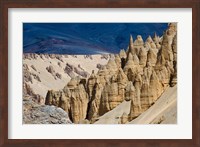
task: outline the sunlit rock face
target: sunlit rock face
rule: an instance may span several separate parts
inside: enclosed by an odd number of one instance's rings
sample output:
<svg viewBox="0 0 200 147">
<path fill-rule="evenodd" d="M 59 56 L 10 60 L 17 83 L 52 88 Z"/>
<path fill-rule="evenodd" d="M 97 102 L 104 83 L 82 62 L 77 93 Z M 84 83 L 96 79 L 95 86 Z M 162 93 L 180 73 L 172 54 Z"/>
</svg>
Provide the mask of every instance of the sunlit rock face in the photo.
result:
<svg viewBox="0 0 200 147">
<path fill-rule="evenodd" d="M 124 101 L 130 101 L 131 104 L 129 113 L 124 113 L 120 118 L 119 123 L 126 123 L 132 120 L 151 107 L 169 86 L 173 86 L 177 84 L 177 35 L 176 24 L 172 23 L 171 22 L 161 38 L 155 34 L 154 38 L 148 37 L 144 43 L 142 36 L 138 35 L 135 41 L 131 35 L 130 37 L 130 41 L 126 52 L 122 49 L 119 54 L 112 55 L 106 65 L 99 69 L 98 73 L 93 72 L 89 77 L 85 79 L 77 77 L 72 79 L 67 83 L 63 90 L 57 91 L 48 91 L 45 104 L 50 105 L 54 105 L 63 108 L 68 114 L 73 123 L 78 123 L 82 122 L 93 123 L 100 117 L 114 109 Z"/>
</svg>

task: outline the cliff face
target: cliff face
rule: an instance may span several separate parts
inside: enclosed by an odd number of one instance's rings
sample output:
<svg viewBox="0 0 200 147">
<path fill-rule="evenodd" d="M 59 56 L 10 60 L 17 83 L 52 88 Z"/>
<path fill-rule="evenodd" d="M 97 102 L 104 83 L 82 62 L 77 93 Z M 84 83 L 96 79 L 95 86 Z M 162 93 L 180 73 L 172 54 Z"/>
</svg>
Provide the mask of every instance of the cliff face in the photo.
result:
<svg viewBox="0 0 200 147">
<path fill-rule="evenodd" d="M 135 41 L 130 35 L 130 42 L 127 51 L 123 50 L 120 51 L 119 55 L 112 55 L 106 65 L 101 67 L 97 73 L 93 71 L 89 78 L 72 78 L 68 84 L 61 91 L 55 91 L 49 90 L 46 96 L 45 104 L 58 106 L 64 109 L 68 114 L 70 118 L 74 123 L 78 123 L 82 122 L 86 119 L 93 123 L 101 116 L 115 108 L 124 101 L 130 101 L 130 110 L 128 114 L 123 113 L 122 118 L 120 123 L 125 123 L 132 120 L 137 117 L 155 103 L 155 102 L 161 95 L 165 91 L 167 87 L 176 85 L 177 81 L 177 34 L 176 23 L 171 23 L 168 28 L 164 33 L 162 37 L 158 37 L 156 33 L 153 39 L 149 36 L 145 42 L 139 34 Z"/>
</svg>

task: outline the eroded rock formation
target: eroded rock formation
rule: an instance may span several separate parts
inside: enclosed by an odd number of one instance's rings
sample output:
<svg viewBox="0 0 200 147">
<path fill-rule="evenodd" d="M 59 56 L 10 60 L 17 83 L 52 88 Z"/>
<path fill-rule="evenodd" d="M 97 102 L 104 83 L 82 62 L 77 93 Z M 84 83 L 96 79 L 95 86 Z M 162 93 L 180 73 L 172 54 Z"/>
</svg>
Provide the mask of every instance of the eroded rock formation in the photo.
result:
<svg viewBox="0 0 200 147">
<path fill-rule="evenodd" d="M 176 85 L 177 81 L 177 41 L 176 34 L 177 32 L 175 23 L 170 23 L 168 29 L 166 30 L 161 38 L 155 34 L 152 40 L 151 36 L 149 36 L 144 43 L 142 36 L 138 35 L 135 41 L 133 39 L 131 35 L 127 53 L 124 49 L 120 51 L 119 55 L 111 55 L 111 56 L 106 66 L 101 66 L 96 74 L 93 70 L 91 75 L 86 79 L 76 78 L 73 77 L 69 83 L 65 86 L 63 90 L 57 91 L 48 91 L 45 104 L 50 105 L 54 105 L 63 108 L 68 114 L 70 118 L 74 123 L 86 122 L 94 123 L 98 118 L 116 107 L 124 101 L 131 101 L 131 105 L 129 114 L 123 114 L 120 119 L 119 123 L 125 123 L 132 120 L 137 117 L 155 103 L 155 102 L 161 95 L 167 87 Z M 68 64 L 65 69 L 69 74 L 73 67 Z"/>
<path fill-rule="evenodd" d="M 58 106 L 65 110 L 65 111 L 69 113 L 69 115 L 74 123 L 77 123 L 82 120 L 86 119 L 88 105 L 89 99 L 88 95 L 86 92 L 85 87 L 79 78 L 72 78 L 69 83 L 65 86 L 63 90 L 59 91 L 49 90 L 47 93 L 45 104 Z"/>
</svg>

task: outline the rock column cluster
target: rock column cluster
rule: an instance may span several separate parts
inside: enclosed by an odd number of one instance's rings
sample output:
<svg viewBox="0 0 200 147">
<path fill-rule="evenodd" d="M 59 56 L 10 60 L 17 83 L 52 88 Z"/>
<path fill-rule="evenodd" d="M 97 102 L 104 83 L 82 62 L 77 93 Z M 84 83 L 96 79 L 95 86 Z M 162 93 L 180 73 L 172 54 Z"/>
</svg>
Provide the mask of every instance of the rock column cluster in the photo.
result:
<svg viewBox="0 0 200 147">
<path fill-rule="evenodd" d="M 121 50 L 119 54 L 111 56 L 107 64 L 101 68 L 99 70 L 96 74 L 93 72 L 88 79 L 72 78 L 70 82 L 60 91 L 49 90 L 47 94 L 45 104 L 58 106 L 64 109 L 69 115 L 71 120 L 75 123 L 80 123 L 87 119 L 91 123 L 95 122 L 98 117 L 103 115 L 117 106 L 124 101 L 131 101 L 131 105 L 130 112 L 121 123 L 124 123 L 132 120 L 148 109 L 161 95 L 167 87 L 176 85 L 177 81 L 177 28 L 176 23 L 170 23 L 168 28 L 164 33 L 162 37 L 155 35 L 153 39 L 149 36 L 144 43 L 142 36 L 138 35 L 135 41 L 131 35 L 127 51 Z"/>
</svg>

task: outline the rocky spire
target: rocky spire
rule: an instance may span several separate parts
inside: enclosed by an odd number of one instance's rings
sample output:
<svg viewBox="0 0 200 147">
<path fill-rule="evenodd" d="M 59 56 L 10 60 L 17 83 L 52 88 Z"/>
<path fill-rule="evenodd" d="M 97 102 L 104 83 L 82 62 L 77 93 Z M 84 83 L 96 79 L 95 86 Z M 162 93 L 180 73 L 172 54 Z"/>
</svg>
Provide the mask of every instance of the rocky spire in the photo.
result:
<svg viewBox="0 0 200 147">
<path fill-rule="evenodd" d="M 150 35 L 149 35 L 145 42 L 152 43 L 150 42 L 154 42 L 153 41 Z"/>
<path fill-rule="evenodd" d="M 164 66 L 166 64 L 165 62 L 168 61 L 169 61 L 171 66 L 173 65 L 174 58 L 174 54 L 172 48 L 173 45 L 172 44 L 173 40 L 176 35 L 177 30 L 176 23 L 171 23 L 168 25 L 168 29 L 164 32 L 162 39 L 163 37 L 162 41 L 162 45 L 160 51 L 160 56 L 163 58 L 157 58 L 159 59 L 157 64 L 160 66 Z M 164 62 L 162 61 L 166 61 Z"/>
<path fill-rule="evenodd" d="M 121 68 L 121 60 L 118 54 L 116 54 L 115 57 L 115 62 L 118 68 Z"/>
<path fill-rule="evenodd" d="M 110 75 L 112 75 L 116 73 L 118 69 L 118 67 L 115 61 L 115 57 L 114 56 L 110 58 L 106 66 L 108 70 L 110 73 Z"/>
<path fill-rule="evenodd" d="M 136 55 L 138 55 L 140 51 L 140 49 L 144 46 L 144 42 L 142 36 L 141 35 L 137 35 L 137 38 L 134 42 L 135 51 Z"/>
<path fill-rule="evenodd" d="M 153 39 L 154 43 L 159 43 L 160 42 L 159 35 L 158 37 L 155 31 Z"/>
<path fill-rule="evenodd" d="M 139 61 L 141 66 L 144 67 L 146 66 L 147 58 L 147 53 L 146 48 L 142 47 L 140 51 L 139 56 L 140 61 Z"/>
<path fill-rule="evenodd" d="M 125 89 L 126 90 L 125 95 L 125 99 L 126 101 L 133 100 L 134 100 L 136 95 L 135 92 L 135 87 L 134 87 L 132 82 L 129 81 Z"/>
<path fill-rule="evenodd" d="M 132 35 L 130 35 L 129 48 L 128 54 L 129 53 L 130 53 L 134 54 L 135 52 L 134 48 L 134 44 Z"/>
<path fill-rule="evenodd" d="M 134 45 L 137 46 L 143 46 L 144 44 L 144 43 L 143 39 L 141 35 L 137 35 L 137 39 L 134 41 Z"/>
<path fill-rule="evenodd" d="M 126 59 L 127 56 L 125 50 L 123 48 L 121 51 L 120 49 L 119 57 L 122 58 Z"/>
<path fill-rule="evenodd" d="M 91 75 L 88 79 L 87 85 L 90 101 L 92 99 L 94 87 L 96 83 L 97 78 L 94 72 L 94 70 L 93 70 Z"/>
<path fill-rule="evenodd" d="M 133 60 L 133 56 L 130 52 L 127 59 L 127 61 L 124 68 L 124 73 L 125 71 L 126 75 L 129 69 L 133 69 L 134 68 L 134 64 L 135 64 Z"/>
<path fill-rule="evenodd" d="M 173 73 L 171 82 L 171 86 L 173 86 L 177 84 L 177 36 L 176 34 L 173 40 L 172 46 L 174 59 L 173 62 L 174 73 Z"/>
<path fill-rule="evenodd" d="M 148 52 L 147 57 L 147 62 L 150 62 L 152 66 L 156 66 L 155 65 L 157 61 L 157 53 L 152 49 L 151 48 Z"/>
</svg>

